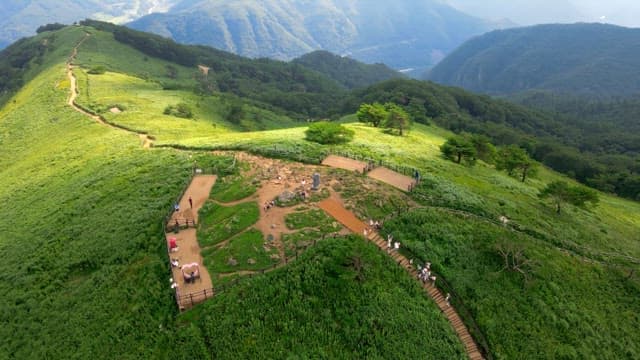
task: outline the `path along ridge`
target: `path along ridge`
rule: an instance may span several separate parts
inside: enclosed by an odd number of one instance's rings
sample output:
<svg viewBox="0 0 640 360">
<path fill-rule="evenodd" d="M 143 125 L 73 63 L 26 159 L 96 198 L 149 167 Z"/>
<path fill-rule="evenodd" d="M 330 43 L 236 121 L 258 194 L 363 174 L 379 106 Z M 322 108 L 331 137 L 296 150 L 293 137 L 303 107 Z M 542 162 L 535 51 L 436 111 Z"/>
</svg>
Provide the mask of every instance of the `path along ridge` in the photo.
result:
<svg viewBox="0 0 640 360">
<path fill-rule="evenodd" d="M 66 63 L 67 73 L 70 83 L 70 95 L 67 104 L 76 111 L 92 119 L 102 125 L 110 127 L 114 129 L 126 131 L 131 134 L 138 136 L 142 143 L 143 148 L 150 148 L 153 144 L 151 137 L 144 133 L 134 131 L 117 126 L 106 121 L 101 116 L 90 113 L 77 105 L 76 100 L 78 93 L 77 79 L 73 73 L 74 66 L 73 64 L 77 56 L 79 47 L 91 36 L 89 33 L 85 33 L 85 35 L 76 45 L 73 49 Z"/>
<path fill-rule="evenodd" d="M 436 303 L 438 307 L 446 316 L 463 344 L 469 359 L 475 360 L 484 359 L 477 345 L 471 336 L 467 328 L 453 306 L 447 304 L 445 298 L 439 289 L 430 282 L 421 282 L 423 289 Z M 353 213 L 346 209 L 335 199 L 329 198 L 318 203 L 318 207 L 334 218 L 356 234 L 364 234 L 364 230 L 368 228 L 367 224 L 358 219 Z M 418 279 L 418 273 L 408 259 L 397 251 L 388 252 L 387 243 L 381 238 L 379 234 L 373 231 L 369 231 L 366 238 L 375 244 L 382 250 L 389 254 L 395 261 L 411 274 L 414 279 Z"/>
</svg>

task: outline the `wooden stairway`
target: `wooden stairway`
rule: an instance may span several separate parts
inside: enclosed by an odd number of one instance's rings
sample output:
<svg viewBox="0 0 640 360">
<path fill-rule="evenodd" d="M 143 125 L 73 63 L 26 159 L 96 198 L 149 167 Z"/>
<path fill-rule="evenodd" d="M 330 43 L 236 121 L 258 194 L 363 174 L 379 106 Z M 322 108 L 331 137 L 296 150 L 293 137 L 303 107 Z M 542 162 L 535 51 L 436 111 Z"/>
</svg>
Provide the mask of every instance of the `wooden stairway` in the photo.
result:
<svg viewBox="0 0 640 360">
<path fill-rule="evenodd" d="M 425 292 L 434 300 L 441 311 L 445 314 L 464 346 L 469 359 L 474 360 L 484 359 L 477 345 L 473 339 L 467 328 L 453 306 L 448 305 L 441 291 L 430 282 L 424 283 L 420 281 Z M 318 207 L 322 209 L 327 213 L 353 232 L 357 234 L 364 234 L 367 225 L 361 221 L 351 212 L 346 209 L 336 201 L 332 199 L 328 199 L 318 203 Z M 393 259 L 416 279 L 418 279 L 418 272 L 406 257 L 395 251 L 388 249 L 386 241 L 380 237 L 378 233 L 372 231 L 367 234 L 367 239 L 375 244 L 382 250 L 389 254 Z"/>
</svg>

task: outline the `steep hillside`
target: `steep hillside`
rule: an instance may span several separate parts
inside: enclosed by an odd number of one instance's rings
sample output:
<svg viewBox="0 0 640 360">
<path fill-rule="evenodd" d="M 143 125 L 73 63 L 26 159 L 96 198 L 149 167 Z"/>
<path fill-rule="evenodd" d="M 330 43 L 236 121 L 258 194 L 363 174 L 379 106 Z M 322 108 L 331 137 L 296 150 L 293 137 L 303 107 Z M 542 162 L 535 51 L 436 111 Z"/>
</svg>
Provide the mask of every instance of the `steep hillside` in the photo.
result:
<svg viewBox="0 0 640 360">
<path fill-rule="evenodd" d="M 274 271 L 215 277 L 217 290 L 224 284 L 224 291 L 188 312 L 179 315 L 169 284 L 170 268 L 161 222 L 192 173 L 194 162 L 223 176 L 246 170 L 246 180 L 216 183 L 218 194 L 281 181 L 272 172 L 273 159 L 259 157 L 251 164 L 238 150 L 286 159 L 286 177 L 299 175 L 297 168 L 317 169 L 340 180 L 321 184 L 343 200 L 361 220 L 384 219 L 381 235 L 391 234 L 403 244 L 399 252 L 419 265 L 429 261 L 438 276 L 435 284 L 451 294 L 451 306 L 464 313 L 464 322 L 485 340 L 492 358 L 518 358 L 530 353 L 541 359 L 576 358 L 640 358 L 640 277 L 640 204 L 601 193 L 599 205 L 583 207 L 564 204 L 560 214 L 538 193 L 553 180 L 574 181 L 544 168 L 524 183 L 480 160 L 475 167 L 462 166 L 442 158 L 439 148 L 452 133 L 434 125 L 417 124 L 404 136 L 397 136 L 344 117 L 341 122 L 355 133 L 351 143 L 329 147 L 305 140 L 305 127 L 295 127 L 294 121 L 258 105 L 257 100 L 217 91 L 204 94 L 194 90 L 196 69 L 180 51 L 156 51 L 176 48 L 120 42 L 114 33 L 84 26 L 56 30 L 57 52 L 69 54 L 77 47 L 72 71 L 78 81 L 78 104 L 102 116 L 103 124 L 67 105 L 72 88 L 65 59 L 46 52 L 40 68 L 0 110 L 0 201 L 0 249 L 5 259 L 0 263 L 1 355 L 8 358 L 283 358 L 287 357 L 368 358 L 463 358 L 462 344 L 449 323 L 413 277 L 404 272 L 388 255 L 356 234 L 328 239 L 312 234 L 296 241 L 306 251 Z M 416 81 L 392 80 L 353 93 L 343 107 L 351 110 L 363 101 L 393 101 L 410 109 L 416 98 L 430 121 L 455 129 L 498 129 L 504 140 L 523 131 L 551 133 L 541 114 L 459 90 Z M 297 163 L 298 159 L 315 164 L 329 152 L 343 152 L 396 166 L 418 169 L 423 180 L 408 194 L 360 174 Z M 270 129 L 272 123 L 289 124 L 291 128 L 249 132 L 223 116 L 228 106 L 240 108 L 239 122 L 265 118 L 264 127 Z M 178 103 L 193 110 L 193 117 L 178 117 L 163 110 Z M 263 233 L 244 251 L 256 251 L 275 244 Z M 225 232 L 246 218 L 214 223 Z M 146 132 L 154 146 L 144 149 L 137 132 Z M 308 205 L 300 202 L 293 210 L 312 213 Z M 261 204 L 251 195 L 246 201 L 257 209 Z M 218 267 L 235 266 L 224 256 Z M 257 61 L 240 63 L 260 70 Z"/>
<path fill-rule="evenodd" d="M 636 74 L 640 69 L 638 63 L 633 60 L 640 54 L 640 30 L 599 24 L 574 24 L 572 25 L 545 25 L 507 30 L 495 31 L 473 39 L 464 44 L 435 67 L 427 76 L 432 80 L 440 83 L 464 87 L 469 90 L 494 94 L 508 94 L 533 89 L 554 91 L 603 97 L 612 96 L 628 96 L 640 92 L 640 81 L 629 74 Z"/>
<path fill-rule="evenodd" d="M 340 83 L 347 88 L 351 89 L 368 86 L 378 82 L 394 78 L 400 78 L 402 75 L 383 64 L 375 64 L 371 65 L 362 63 L 347 57 L 342 57 L 326 51 L 319 50 L 302 56 L 293 60 L 292 63 L 299 64 L 319 72 Z"/>
<path fill-rule="evenodd" d="M 39 26 L 49 23 L 64 23 L 69 24 L 87 18 L 97 18 L 117 22 L 126 22 L 154 12 L 160 12 L 168 10 L 170 6 L 178 2 L 180 0 L 142 0 L 130 1 L 108 0 L 67 0 L 63 1 L 55 0 L 24 0 L 18 1 L 8 0 L 0 2 L 0 49 L 12 43 L 22 37 L 32 36 Z"/>
<path fill-rule="evenodd" d="M 350 0 L 346 1 L 326 0 L 311 3 L 291 0 L 271 0 L 265 1 L 245 0 L 232 2 L 216 0 L 201 0 L 196 2 L 184 1 L 166 14 L 152 14 L 129 24 L 132 28 L 153 32 L 186 43 L 208 45 L 250 57 L 268 57 L 288 60 L 318 49 L 349 55 L 356 59 L 369 63 L 383 63 L 395 69 L 423 69 L 439 61 L 441 57 L 470 37 L 491 29 L 491 24 L 467 15 L 433 0 L 419 2 L 404 0 L 391 2 L 381 1 Z"/>
</svg>

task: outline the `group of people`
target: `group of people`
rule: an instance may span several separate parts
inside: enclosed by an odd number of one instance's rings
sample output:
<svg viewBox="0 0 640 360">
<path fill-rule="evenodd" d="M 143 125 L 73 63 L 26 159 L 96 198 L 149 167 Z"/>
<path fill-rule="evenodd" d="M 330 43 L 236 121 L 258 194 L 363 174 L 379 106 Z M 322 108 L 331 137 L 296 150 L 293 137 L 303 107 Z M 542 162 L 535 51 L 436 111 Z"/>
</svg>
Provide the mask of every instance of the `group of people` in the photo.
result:
<svg viewBox="0 0 640 360">
<path fill-rule="evenodd" d="M 267 211 L 273 207 L 275 207 L 275 201 L 273 200 L 269 201 L 266 201 L 263 206 L 263 210 L 266 211 Z"/>
<path fill-rule="evenodd" d="M 388 251 L 395 250 L 399 250 L 401 244 L 397 241 L 394 241 L 393 236 L 394 235 L 388 234 L 387 237 L 387 249 Z"/>
<path fill-rule="evenodd" d="M 435 286 L 436 276 L 432 274 L 431 269 L 431 264 L 430 262 L 426 262 L 424 266 L 424 267 L 418 265 L 418 277 L 423 283 L 428 281 L 432 281 Z"/>
</svg>

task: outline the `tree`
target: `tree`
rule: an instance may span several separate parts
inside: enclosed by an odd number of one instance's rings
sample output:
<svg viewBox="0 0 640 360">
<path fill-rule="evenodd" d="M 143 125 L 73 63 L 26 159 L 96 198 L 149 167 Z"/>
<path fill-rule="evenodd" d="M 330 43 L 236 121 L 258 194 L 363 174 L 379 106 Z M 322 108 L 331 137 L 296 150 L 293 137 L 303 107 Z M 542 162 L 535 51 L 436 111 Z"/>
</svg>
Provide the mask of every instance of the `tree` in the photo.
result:
<svg viewBox="0 0 640 360">
<path fill-rule="evenodd" d="M 526 181 L 527 176 L 535 173 L 536 167 L 535 161 L 529 157 L 525 150 L 515 145 L 511 145 L 500 148 L 497 154 L 496 161 L 496 170 L 506 170 L 509 175 L 511 176 L 515 175 L 516 170 L 520 172 L 520 177 L 522 182 Z"/>
<path fill-rule="evenodd" d="M 583 207 L 585 206 L 586 202 L 590 202 L 595 205 L 599 200 L 598 194 L 593 190 L 582 187 L 570 187 L 566 181 L 554 181 L 546 186 L 540 193 L 538 197 L 545 198 L 551 198 L 554 202 L 556 206 L 556 213 L 561 213 L 561 204 L 566 202 L 576 206 Z"/>
<path fill-rule="evenodd" d="M 387 103 L 384 105 L 387 112 L 387 116 L 386 117 L 381 125 L 390 131 L 397 130 L 401 137 L 406 129 L 410 128 L 411 124 L 411 116 L 403 109 L 399 106 L 393 103 Z"/>
<path fill-rule="evenodd" d="M 476 150 L 472 143 L 468 138 L 461 136 L 456 136 L 448 139 L 440 148 L 441 151 L 444 157 L 449 159 L 459 164 L 460 164 L 463 159 L 469 164 L 471 165 L 475 164 Z"/>
<path fill-rule="evenodd" d="M 357 117 L 359 121 L 365 123 L 369 123 L 375 127 L 377 127 L 386 119 L 387 115 L 387 111 L 384 106 L 379 103 L 375 103 L 371 104 L 362 104 L 357 112 Z"/>
<path fill-rule="evenodd" d="M 470 140 L 474 147 L 476 151 L 476 157 L 482 160 L 487 163 L 492 164 L 495 160 L 496 154 L 496 150 L 495 146 L 491 143 L 489 138 L 487 136 L 479 134 L 471 135 Z"/>
<path fill-rule="evenodd" d="M 353 139 L 354 131 L 336 123 L 325 121 L 322 121 L 311 124 L 305 132 L 306 140 L 323 144 L 337 144 L 349 142 Z"/>
</svg>

